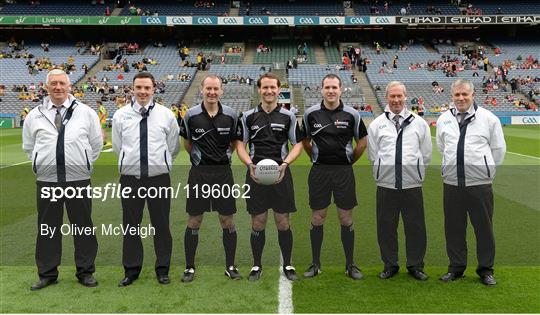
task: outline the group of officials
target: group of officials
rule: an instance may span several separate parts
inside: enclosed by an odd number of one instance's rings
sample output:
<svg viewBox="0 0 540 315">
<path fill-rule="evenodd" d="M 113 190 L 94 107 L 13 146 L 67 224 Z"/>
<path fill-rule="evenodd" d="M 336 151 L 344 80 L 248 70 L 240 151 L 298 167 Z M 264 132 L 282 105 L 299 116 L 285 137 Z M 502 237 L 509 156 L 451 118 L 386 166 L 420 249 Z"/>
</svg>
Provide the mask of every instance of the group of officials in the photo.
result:
<svg viewBox="0 0 540 315">
<path fill-rule="evenodd" d="M 280 81 L 273 73 L 265 73 L 256 81 L 261 103 L 238 117 L 234 110 L 220 102 L 223 89 L 220 77 L 209 75 L 201 83 L 202 103 L 189 109 L 180 123 L 170 110 L 154 101 L 155 81 L 151 74 L 143 72 L 135 75 L 133 82 L 134 100 L 113 115 L 112 149 L 117 153 L 121 187 L 131 187 L 133 194 L 122 199 L 123 225 L 135 226 L 140 225 L 146 203 L 154 229 L 155 271 L 158 283 L 168 284 L 172 245 L 169 223 L 171 197 L 144 198 L 136 194 L 138 187 L 170 187 L 170 170 L 180 148 L 179 134 L 192 163 L 188 179 L 190 189 L 203 184 L 233 187 L 234 183 L 230 165 L 233 150 L 247 167 L 245 183 L 250 185 L 250 198 L 246 200 L 246 208 L 252 219 L 251 242 L 253 265 L 247 279 L 255 282 L 263 274 L 262 256 L 266 240 L 265 231 L 269 209 L 273 210 L 282 258 L 283 274 L 291 281 L 299 278 L 291 262 L 293 240 L 289 217 L 296 211 L 293 180 L 289 166 L 305 149 L 313 163 L 308 180 L 310 207 L 312 211 L 310 235 L 313 261 L 304 274 L 307 279 L 321 274 L 321 252 L 325 219 L 333 197 L 341 227 L 341 240 L 345 257 L 345 274 L 352 279 L 363 279 L 363 274 L 354 262 L 354 228 L 352 211 L 357 204 L 353 165 L 367 148 L 377 186 L 376 204 L 377 234 L 384 268 L 378 277 L 385 279 L 395 276 L 399 270 L 397 229 L 400 212 L 403 219 L 406 242 L 406 266 L 410 275 L 417 280 L 429 279 L 423 269 L 427 242 L 422 187 L 432 150 L 429 126 L 423 119 L 406 108 L 406 86 L 395 80 L 386 86 L 386 109 L 366 128 L 359 113 L 341 102 L 342 83 L 338 76 L 330 74 L 322 78 L 322 102 L 307 109 L 300 124 L 292 113 L 278 105 Z M 446 246 L 449 259 L 448 272 L 439 279 L 446 282 L 462 278 L 467 264 L 466 225 L 469 217 L 476 233 L 478 266 L 476 271 L 484 285 L 494 285 L 493 269 L 495 248 L 493 232 L 493 198 L 492 185 L 496 166 L 502 163 L 506 148 L 501 126 L 497 117 L 474 103 L 474 85 L 467 80 L 459 79 L 452 84 L 453 106 L 438 119 L 436 142 L 442 157 Z M 89 185 L 92 166 L 100 154 L 103 143 L 97 112 L 70 95 L 71 82 L 65 71 L 54 69 L 47 74 L 46 85 L 49 96 L 29 113 L 23 128 L 23 148 L 32 162 L 32 168 L 37 177 L 38 230 L 43 224 L 59 230 L 63 220 L 63 210 L 65 205 L 70 222 L 82 228 L 93 228 L 91 200 L 87 195 L 80 199 L 61 198 L 55 202 L 41 197 L 41 187 L 85 187 Z M 204 198 L 193 191 L 185 201 L 188 218 L 184 238 L 186 267 L 181 280 L 187 283 L 195 279 L 195 258 L 203 216 L 206 211 L 218 211 L 225 254 L 225 275 L 235 281 L 242 278 L 235 264 L 237 234 L 234 222 L 236 202 L 232 195 Z M 45 235 L 38 232 L 35 255 L 39 278 L 30 290 L 38 290 L 56 283 L 61 256 L 61 234 Z M 98 284 L 93 276 L 98 245 L 96 235 L 74 235 L 76 276 L 82 285 L 92 287 Z M 143 263 L 143 248 L 140 235 L 125 234 L 123 240 L 123 263 L 125 274 L 118 286 L 128 286 L 138 279 Z M 279 178 L 274 185 L 261 185 L 256 175 L 256 164 L 263 159 L 272 159 L 279 164 Z"/>
</svg>

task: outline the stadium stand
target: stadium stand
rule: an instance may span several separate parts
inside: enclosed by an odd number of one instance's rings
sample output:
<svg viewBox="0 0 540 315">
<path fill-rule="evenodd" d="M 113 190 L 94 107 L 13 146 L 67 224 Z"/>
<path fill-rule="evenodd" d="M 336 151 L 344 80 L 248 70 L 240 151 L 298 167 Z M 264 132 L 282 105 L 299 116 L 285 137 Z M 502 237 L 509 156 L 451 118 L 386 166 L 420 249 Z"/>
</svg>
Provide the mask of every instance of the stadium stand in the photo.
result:
<svg viewBox="0 0 540 315">
<path fill-rule="evenodd" d="M 124 7 L 120 14 L 124 16 L 131 15 L 142 15 L 136 13 L 137 8 L 140 8 L 142 12 L 148 11 L 152 14 L 178 16 L 198 15 L 217 16 L 221 16 L 228 15 L 229 9 L 229 1 L 217 0 L 210 1 L 192 1 L 168 3 L 157 3 L 154 1 L 137 1 L 134 3 L 135 11 L 133 11 L 132 5 L 129 4 Z"/>
<path fill-rule="evenodd" d="M 60 1 L 42 1 L 44 2 L 35 1 L 40 4 L 29 4 L 27 0 L 24 4 L 21 0 L 21 3 L 6 4 L 3 8 L 0 9 L 0 15 L 44 15 L 65 16 L 88 15 L 103 16 L 105 12 L 107 5 L 91 4 L 90 1 L 86 2 Z"/>
<path fill-rule="evenodd" d="M 442 107 L 448 106 L 451 98 L 450 93 L 450 85 L 457 77 L 470 79 L 475 85 L 477 90 L 475 99 L 476 103 L 493 111 L 517 111 L 521 110 L 519 106 L 515 106 L 514 100 L 519 97 L 514 96 L 506 85 L 501 83 L 492 73 L 481 70 L 465 70 L 459 71 L 463 61 L 463 56 L 454 56 L 455 62 L 448 62 L 449 67 L 453 63 L 457 65 L 458 71 L 453 75 L 448 75 L 439 67 L 431 71 L 428 63 L 443 59 L 443 55 L 437 52 L 428 51 L 424 45 L 414 44 L 409 46 L 406 50 L 390 49 L 379 54 L 369 47 L 365 47 L 363 51 L 371 61 L 367 71 L 369 81 L 376 91 L 376 95 L 380 103 L 384 105 L 384 88 L 389 81 L 399 80 L 406 84 L 408 92 L 408 106 L 423 106 L 427 112 L 438 113 Z M 397 68 L 392 68 L 392 60 L 398 55 Z M 441 87 L 436 89 L 435 84 Z"/>
<path fill-rule="evenodd" d="M 316 2 L 308 1 L 295 1 L 293 2 L 285 0 L 279 0 L 270 2 L 257 0 L 258 1 L 248 1 L 249 5 L 245 4 L 240 8 L 240 15 L 250 15 L 254 16 L 263 15 L 283 15 L 287 16 L 296 15 L 308 15 L 319 16 L 332 15 L 330 16 L 339 15 L 344 15 L 344 10 L 343 3 L 339 1 L 320 1 Z"/>
<path fill-rule="evenodd" d="M 312 47 L 312 43 L 299 40 L 295 45 L 295 41 L 281 41 L 275 40 L 273 41 L 264 41 L 258 44 L 257 50 L 254 61 L 255 64 L 272 64 L 276 62 L 284 63 L 288 60 L 293 60 L 295 57 L 299 63 L 315 64 L 315 56 Z M 265 53 L 265 48 L 267 49 Z"/>
</svg>

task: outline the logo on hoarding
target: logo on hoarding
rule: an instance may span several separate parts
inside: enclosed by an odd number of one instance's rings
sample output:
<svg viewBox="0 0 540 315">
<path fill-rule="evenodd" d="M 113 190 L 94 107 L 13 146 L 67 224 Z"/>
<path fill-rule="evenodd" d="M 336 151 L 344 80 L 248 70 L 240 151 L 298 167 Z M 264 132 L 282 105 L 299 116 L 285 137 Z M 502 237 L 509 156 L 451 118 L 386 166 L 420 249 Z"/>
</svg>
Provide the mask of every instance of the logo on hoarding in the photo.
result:
<svg viewBox="0 0 540 315">
<path fill-rule="evenodd" d="M 390 19 L 386 17 L 376 17 L 375 20 L 376 23 L 381 24 L 386 24 L 390 23 Z"/>
<path fill-rule="evenodd" d="M 188 22 L 185 18 L 181 17 L 173 17 L 171 20 L 172 23 L 177 24 L 188 24 Z"/>
<path fill-rule="evenodd" d="M 228 18 L 224 18 L 223 21 L 224 24 L 241 24 L 235 19 L 237 18 L 230 17 Z"/>
<path fill-rule="evenodd" d="M 353 24 L 367 24 L 365 20 L 362 18 L 357 17 L 354 17 L 350 18 L 350 23 Z"/>
<path fill-rule="evenodd" d="M 146 17 L 145 21 L 147 25 L 148 24 L 164 24 L 162 19 L 161 19 L 158 17 Z"/>
<path fill-rule="evenodd" d="M 127 17 L 123 18 L 120 22 L 121 25 L 124 25 L 129 24 L 132 18 L 130 17 Z"/>
<path fill-rule="evenodd" d="M 538 122 L 536 118 L 534 117 L 527 116 L 522 118 L 522 122 L 525 124 L 537 124 Z"/>
<path fill-rule="evenodd" d="M 98 24 L 101 25 L 107 24 L 107 23 L 110 18 L 111 17 L 104 17 L 98 20 Z"/>
<path fill-rule="evenodd" d="M 262 18 L 249 18 L 248 21 L 249 24 L 265 24 Z"/>
<path fill-rule="evenodd" d="M 328 18 L 324 18 L 324 23 L 331 24 L 339 24 L 340 22 L 338 18 L 332 18 L 326 17 Z"/>
<path fill-rule="evenodd" d="M 273 19 L 274 23 L 279 24 L 288 24 L 289 22 L 287 18 L 280 17 L 282 18 L 275 18 Z"/>
<path fill-rule="evenodd" d="M 27 17 L 22 16 L 18 17 L 15 21 L 15 24 L 20 24 L 25 23 L 23 22 L 27 19 L 25 18 Z"/>
<path fill-rule="evenodd" d="M 213 22 L 211 18 L 203 18 L 201 17 L 197 19 L 197 23 L 200 24 L 213 24 Z"/>
<path fill-rule="evenodd" d="M 306 18 L 302 17 L 300 18 L 299 19 L 299 23 L 302 24 L 315 24 L 312 18 Z"/>
</svg>

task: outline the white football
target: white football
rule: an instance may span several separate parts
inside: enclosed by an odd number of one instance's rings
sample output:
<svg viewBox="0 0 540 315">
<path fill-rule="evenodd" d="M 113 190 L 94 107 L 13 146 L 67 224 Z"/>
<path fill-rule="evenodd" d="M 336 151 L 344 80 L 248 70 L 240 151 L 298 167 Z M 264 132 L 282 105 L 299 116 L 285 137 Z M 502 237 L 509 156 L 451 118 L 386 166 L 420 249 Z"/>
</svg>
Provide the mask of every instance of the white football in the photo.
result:
<svg viewBox="0 0 540 315">
<path fill-rule="evenodd" d="M 278 163 L 271 159 L 263 159 L 257 163 L 255 170 L 255 176 L 259 181 L 260 184 L 265 185 L 270 185 L 274 184 L 279 177 L 280 173 L 279 172 L 279 167 Z"/>
</svg>

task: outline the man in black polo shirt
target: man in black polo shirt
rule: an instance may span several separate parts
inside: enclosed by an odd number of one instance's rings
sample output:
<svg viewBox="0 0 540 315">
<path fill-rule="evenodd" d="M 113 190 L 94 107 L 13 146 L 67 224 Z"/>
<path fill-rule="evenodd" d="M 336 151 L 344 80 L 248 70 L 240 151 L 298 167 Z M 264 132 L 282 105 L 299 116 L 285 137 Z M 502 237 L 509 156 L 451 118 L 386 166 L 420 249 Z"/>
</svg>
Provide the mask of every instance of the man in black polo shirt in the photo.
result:
<svg viewBox="0 0 540 315">
<path fill-rule="evenodd" d="M 323 100 L 320 105 L 313 106 L 306 110 L 303 120 L 302 128 L 305 138 L 303 144 L 306 151 L 311 157 L 313 165 L 308 178 L 309 192 L 309 201 L 312 212 L 311 229 L 310 233 L 313 261 L 303 276 L 310 278 L 318 275 L 321 271 L 320 253 L 323 239 L 323 226 L 331 200 L 333 194 L 341 226 L 341 237 L 346 259 L 346 274 L 355 281 L 363 278 L 361 271 L 354 265 L 354 232 L 352 210 L 357 204 L 355 192 L 355 180 L 352 166 L 361 156 L 367 145 L 367 133 L 366 128 L 357 111 L 350 107 L 344 105 L 340 99 L 342 91 L 341 79 L 332 73 L 324 77 L 322 81 L 322 92 Z M 353 150 L 353 137 L 358 143 Z"/>
<path fill-rule="evenodd" d="M 242 162 L 249 166 L 246 176 L 246 183 L 250 185 L 250 198 L 246 200 L 248 213 L 252 216 L 251 246 L 254 260 L 254 264 L 248 277 L 250 281 L 258 280 L 262 273 L 262 254 L 265 243 L 265 230 L 268 214 L 268 209 L 272 208 L 274 212 L 274 217 L 278 231 L 278 239 L 283 259 L 283 272 L 290 281 L 298 279 L 294 268 L 291 264 L 293 237 L 290 228 L 290 221 L 289 214 L 296 211 L 293 182 L 291 173 L 288 167 L 299 155 L 302 149 L 300 131 L 297 125 L 296 118 L 291 112 L 278 106 L 277 102 L 279 93 L 280 82 L 278 77 L 272 73 L 265 73 L 258 79 L 257 85 L 261 100 L 261 104 L 243 114 L 238 123 L 238 137 L 242 140 L 237 142 L 237 153 Z M 254 174 L 255 164 L 264 159 L 271 159 L 280 164 L 280 176 L 274 185 L 267 186 L 258 184 Z M 289 152 L 288 145 L 289 140 L 293 146 Z M 249 154 L 246 150 L 245 144 L 249 144 Z"/>
<path fill-rule="evenodd" d="M 184 238 L 186 266 L 182 280 L 184 282 L 190 282 L 194 279 L 195 271 L 195 255 L 198 243 L 198 235 L 205 211 L 218 211 L 220 224 L 223 230 L 223 243 L 225 251 L 226 261 L 225 275 L 234 280 L 238 280 L 242 278 L 234 264 L 237 240 L 237 235 L 233 215 L 236 211 L 236 204 L 232 195 L 204 198 L 201 193 L 203 184 L 212 187 L 219 186 L 220 193 L 226 191 L 230 192 L 234 184 L 230 163 L 236 132 L 237 115 L 233 109 L 220 103 L 219 99 L 223 92 L 221 78 L 210 74 L 201 82 L 201 92 L 203 96 L 202 104 L 189 109 L 182 120 L 180 133 L 185 140 L 184 145 L 190 156 L 192 167 L 189 174 L 188 183 L 190 188 L 186 206 L 189 217 Z M 229 186 L 227 190 L 223 190 L 224 186 Z"/>
</svg>

